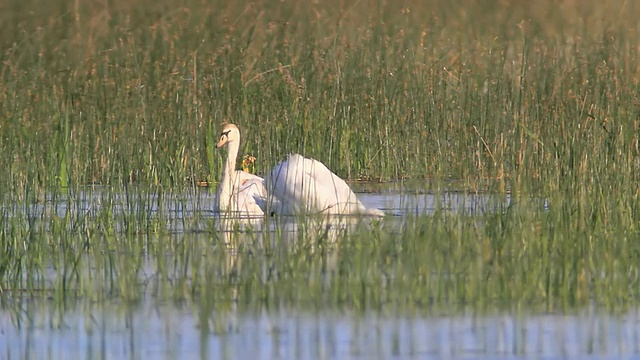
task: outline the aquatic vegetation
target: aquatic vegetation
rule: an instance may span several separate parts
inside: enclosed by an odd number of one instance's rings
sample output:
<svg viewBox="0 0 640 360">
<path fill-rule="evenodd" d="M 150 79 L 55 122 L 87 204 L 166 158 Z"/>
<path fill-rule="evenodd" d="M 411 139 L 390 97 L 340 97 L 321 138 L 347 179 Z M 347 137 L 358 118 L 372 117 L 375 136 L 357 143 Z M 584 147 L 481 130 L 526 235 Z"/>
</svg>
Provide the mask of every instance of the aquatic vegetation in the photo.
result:
<svg viewBox="0 0 640 360">
<path fill-rule="evenodd" d="M 157 299 L 197 304 L 206 325 L 207 314 L 234 301 L 243 309 L 280 304 L 307 309 L 326 307 L 402 312 L 509 309 L 532 311 L 569 311 L 592 304 L 615 312 L 638 304 L 640 156 L 637 96 L 639 88 L 637 3 L 628 1 L 446 2 L 361 1 L 345 2 L 230 2 L 117 0 L 106 3 L 25 0 L 0 13 L 4 30 L 0 35 L 0 168 L 0 297 L 2 301 L 40 295 L 52 298 L 62 308 L 71 298 L 95 301 Z M 396 216 L 344 230 L 311 223 L 291 231 L 277 219 L 266 218 L 267 228 L 236 223 L 224 232 L 212 211 L 214 186 L 199 188 L 221 178 L 224 158 L 214 150 L 219 122 L 231 121 L 250 129 L 243 144 L 243 170 L 262 175 L 287 154 L 297 152 L 320 160 L 344 179 L 382 182 L 374 192 L 381 204 L 402 197 L 401 205 L 385 209 Z M 458 204 L 455 212 L 447 198 L 456 195 L 489 194 L 493 202 L 482 209 Z M 429 205 L 411 200 L 426 192 Z"/>
</svg>

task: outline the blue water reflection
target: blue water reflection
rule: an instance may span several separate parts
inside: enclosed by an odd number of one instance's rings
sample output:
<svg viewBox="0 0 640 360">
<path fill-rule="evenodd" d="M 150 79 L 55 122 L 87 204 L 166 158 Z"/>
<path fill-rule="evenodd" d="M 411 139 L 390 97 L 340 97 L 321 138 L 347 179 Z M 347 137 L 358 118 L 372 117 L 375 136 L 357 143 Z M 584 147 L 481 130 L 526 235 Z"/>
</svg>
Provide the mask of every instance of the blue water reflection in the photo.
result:
<svg viewBox="0 0 640 360">
<path fill-rule="evenodd" d="M 486 359 L 573 358 L 621 359 L 640 356 L 640 318 L 637 310 L 618 316 L 602 315 L 587 311 L 574 315 L 459 315 L 451 316 L 439 315 L 410 317 L 392 314 L 339 312 L 332 311 L 302 312 L 291 309 L 259 309 L 242 313 L 232 305 L 227 313 L 214 313 L 201 321 L 199 313 L 189 306 L 176 304 L 151 305 L 150 301 L 134 307 L 123 307 L 121 303 L 96 306 L 82 305 L 61 315 L 47 303 L 29 304 L 28 314 L 19 322 L 8 310 L 0 314 L 0 348 L 3 359 L 42 358 L 126 358 L 181 359 L 202 358 L 235 359 L 376 359 L 402 358 L 429 359 L 464 358 Z"/>
</svg>

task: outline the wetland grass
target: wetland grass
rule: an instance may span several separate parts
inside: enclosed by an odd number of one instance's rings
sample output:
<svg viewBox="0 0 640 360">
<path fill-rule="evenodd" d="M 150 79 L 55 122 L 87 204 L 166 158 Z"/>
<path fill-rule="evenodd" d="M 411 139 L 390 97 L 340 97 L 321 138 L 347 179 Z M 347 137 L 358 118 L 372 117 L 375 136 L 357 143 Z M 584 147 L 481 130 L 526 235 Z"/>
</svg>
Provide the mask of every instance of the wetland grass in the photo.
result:
<svg viewBox="0 0 640 360">
<path fill-rule="evenodd" d="M 356 1 L 302 2 L 111 1 L 107 3 L 26 0 L 2 5 L 0 43 L 0 184 L 0 284 L 1 300 L 46 294 L 63 305 L 71 295 L 96 301 L 139 301 L 148 297 L 198 303 L 204 313 L 236 301 L 242 307 L 287 305 L 309 309 L 326 306 L 385 311 L 447 311 L 506 309 L 534 311 L 566 311 L 593 304 L 615 311 L 638 306 L 639 231 L 638 184 L 639 164 L 638 53 L 640 5 L 627 1 L 450 2 Z M 321 241 L 323 230 L 306 230 L 292 244 L 278 244 L 259 231 L 229 232 L 236 247 L 228 248 L 215 220 L 206 213 L 214 206 L 208 189 L 195 189 L 196 181 L 221 179 L 222 157 L 213 148 L 219 124 L 226 119 L 243 127 L 245 152 L 256 156 L 255 171 L 261 175 L 287 153 L 298 152 L 321 160 L 343 178 L 378 181 L 412 181 L 430 192 L 442 193 L 453 180 L 462 191 L 486 192 L 500 198 L 510 192 L 511 204 L 485 213 L 452 213 L 441 207 L 434 214 L 404 217 L 357 229 L 334 242 Z M 548 205 L 532 206 L 532 198 Z"/>
</svg>

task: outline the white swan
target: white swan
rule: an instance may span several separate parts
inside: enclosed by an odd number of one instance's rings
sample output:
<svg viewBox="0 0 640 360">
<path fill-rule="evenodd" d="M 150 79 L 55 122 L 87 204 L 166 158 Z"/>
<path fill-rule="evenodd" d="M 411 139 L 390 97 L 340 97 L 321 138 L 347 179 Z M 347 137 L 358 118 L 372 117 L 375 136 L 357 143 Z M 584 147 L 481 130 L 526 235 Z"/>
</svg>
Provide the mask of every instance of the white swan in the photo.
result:
<svg viewBox="0 0 640 360">
<path fill-rule="evenodd" d="M 231 213 L 242 216 L 263 216 L 264 212 L 256 201 L 264 203 L 267 196 L 264 180 L 260 177 L 240 170 L 235 169 L 240 140 L 240 132 L 237 126 L 232 124 L 227 124 L 223 129 L 216 147 L 220 148 L 226 145 L 228 149 L 228 153 L 226 162 L 224 166 L 222 180 L 217 193 L 218 201 L 217 211 Z"/>
<path fill-rule="evenodd" d="M 328 169 L 322 162 L 295 154 L 290 154 L 288 158 L 276 165 L 265 178 L 265 184 L 268 194 L 280 202 L 273 205 L 275 213 L 311 214 L 315 213 L 329 215 L 361 215 L 384 216 L 383 211 L 376 209 L 367 209 L 357 198 L 346 182 Z"/>
</svg>

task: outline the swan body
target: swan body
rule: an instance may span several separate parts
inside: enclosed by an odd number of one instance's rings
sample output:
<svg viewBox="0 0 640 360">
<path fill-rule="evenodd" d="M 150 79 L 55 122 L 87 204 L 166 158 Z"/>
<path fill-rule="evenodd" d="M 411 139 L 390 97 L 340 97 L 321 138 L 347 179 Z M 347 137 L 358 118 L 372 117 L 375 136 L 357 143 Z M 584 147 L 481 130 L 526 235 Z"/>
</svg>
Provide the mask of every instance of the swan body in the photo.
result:
<svg viewBox="0 0 640 360">
<path fill-rule="evenodd" d="M 235 169 L 240 140 L 240 132 L 237 126 L 232 124 L 227 124 L 223 129 L 216 147 L 220 148 L 227 145 L 228 151 L 227 158 L 223 170 L 223 174 L 221 182 L 217 192 L 217 197 L 218 201 L 216 210 L 220 212 L 230 213 L 242 216 L 263 216 L 264 212 L 258 203 L 264 203 L 267 196 L 267 192 L 264 184 L 264 180 L 260 177 L 240 170 Z"/>
<path fill-rule="evenodd" d="M 276 165 L 265 178 L 265 186 L 271 198 L 274 198 L 280 202 L 272 204 L 275 213 L 308 214 L 343 215 L 361 215 L 384 216 L 383 212 L 377 209 L 367 209 L 358 199 L 346 182 L 331 171 L 320 161 L 304 157 L 298 154 L 292 154 Z"/>
</svg>

